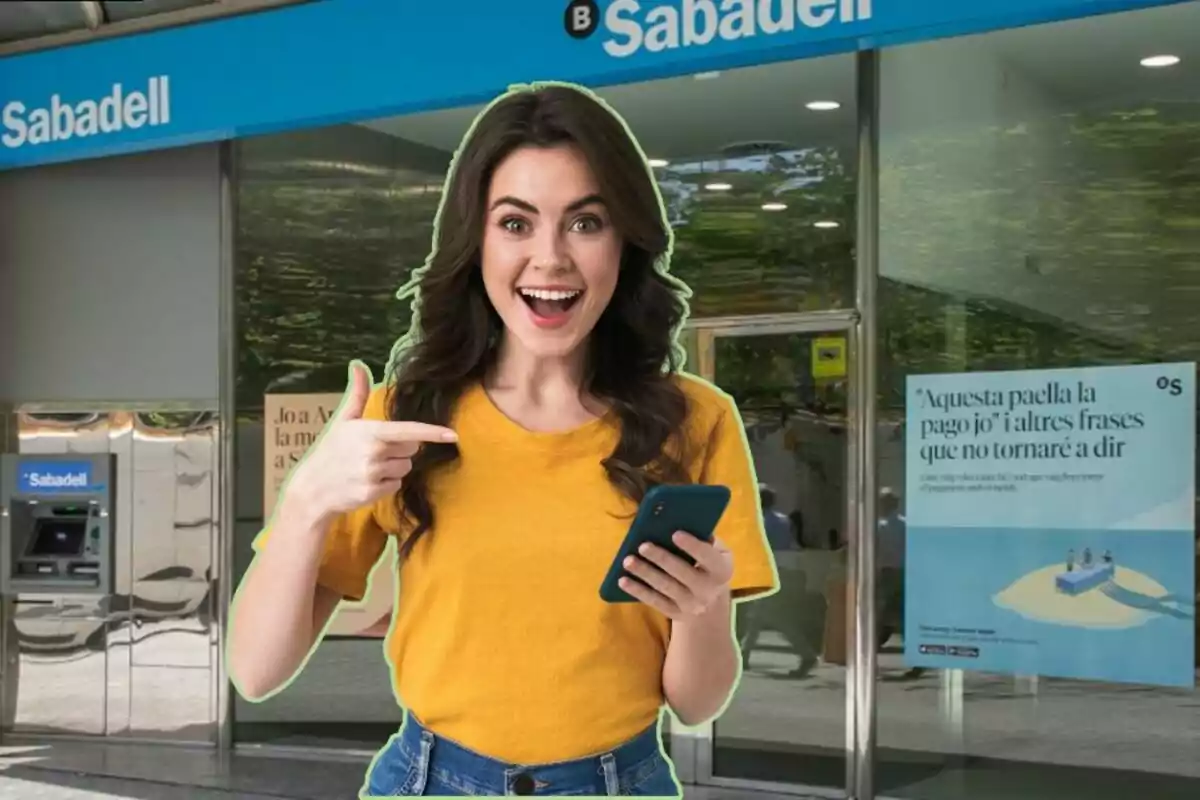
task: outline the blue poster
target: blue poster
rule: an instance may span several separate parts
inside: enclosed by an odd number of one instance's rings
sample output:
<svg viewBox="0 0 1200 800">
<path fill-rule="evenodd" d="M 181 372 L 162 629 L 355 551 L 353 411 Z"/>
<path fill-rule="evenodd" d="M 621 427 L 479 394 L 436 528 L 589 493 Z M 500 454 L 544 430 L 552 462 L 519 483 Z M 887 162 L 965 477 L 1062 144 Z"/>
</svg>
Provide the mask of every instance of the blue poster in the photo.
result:
<svg viewBox="0 0 1200 800">
<path fill-rule="evenodd" d="M 907 382 L 904 649 L 908 665 L 1183 687 L 1194 686 L 1196 587 L 1195 484 L 1195 364 L 1170 364 L 1038 371 L 912 376 Z"/>
</svg>

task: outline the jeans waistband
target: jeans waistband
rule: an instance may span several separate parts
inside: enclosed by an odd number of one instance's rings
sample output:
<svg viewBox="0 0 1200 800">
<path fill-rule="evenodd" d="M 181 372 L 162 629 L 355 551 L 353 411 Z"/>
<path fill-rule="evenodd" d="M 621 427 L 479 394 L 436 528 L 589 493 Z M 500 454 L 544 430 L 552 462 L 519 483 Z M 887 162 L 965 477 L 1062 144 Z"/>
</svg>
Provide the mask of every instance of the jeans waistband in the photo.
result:
<svg viewBox="0 0 1200 800">
<path fill-rule="evenodd" d="M 636 736 L 611 750 L 572 760 L 538 764 L 519 764 L 501 761 L 479 753 L 453 740 L 439 736 L 428 729 L 410 712 L 399 736 L 401 748 L 415 756 L 428 760 L 428 765 L 470 780 L 475 786 L 492 788 L 498 794 L 532 794 L 544 787 L 565 787 L 577 783 L 580 773 L 603 776 L 605 780 L 615 781 L 616 775 L 626 772 L 651 759 L 662 758 L 657 722 Z"/>
</svg>

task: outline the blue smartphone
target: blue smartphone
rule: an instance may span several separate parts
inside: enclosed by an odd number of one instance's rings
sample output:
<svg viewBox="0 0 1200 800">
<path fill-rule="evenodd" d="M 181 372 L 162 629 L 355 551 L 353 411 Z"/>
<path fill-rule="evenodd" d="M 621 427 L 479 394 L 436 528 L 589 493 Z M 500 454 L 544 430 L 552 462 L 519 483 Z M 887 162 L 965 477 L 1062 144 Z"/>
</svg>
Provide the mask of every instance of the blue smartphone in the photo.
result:
<svg viewBox="0 0 1200 800">
<path fill-rule="evenodd" d="M 638 602 L 619 586 L 619 579 L 628 574 L 622 562 L 629 556 L 636 554 L 642 544 L 648 542 L 655 544 L 691 563 L 691 558 L 673 543 L 672 538 L 675 532 L 684 531 L 704 541 L 711 541 L 717 525 L 729 502 L 731 493 L 728 487 L 716 485 L 657 485 L 648 491 L 642 501 L 626 536 L 600 588 L 600 599 L 610 603 Z"/>
</svg>

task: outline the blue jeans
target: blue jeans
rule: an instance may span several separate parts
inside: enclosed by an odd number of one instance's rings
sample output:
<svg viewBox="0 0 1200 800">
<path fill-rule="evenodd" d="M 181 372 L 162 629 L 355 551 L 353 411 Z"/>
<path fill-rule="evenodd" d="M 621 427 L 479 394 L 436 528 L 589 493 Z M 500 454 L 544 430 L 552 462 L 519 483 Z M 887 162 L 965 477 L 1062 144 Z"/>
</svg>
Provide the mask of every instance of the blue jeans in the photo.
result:
<svg viewBox="0 0 1200 800">
<path fill-rule="evenodd" d="M 400 732 L 391 738 L 372 763 L 360 798 L 415 796 L 523 795 L 628 796 L 682 797 L 682 790 L 675 778 L 672 765 L 663 753 L 656 725 L 609 752 L 575 760 L 532 766 L 505 763 L 477 753 L 426 729 L 410 714 Z"/>
</svg>

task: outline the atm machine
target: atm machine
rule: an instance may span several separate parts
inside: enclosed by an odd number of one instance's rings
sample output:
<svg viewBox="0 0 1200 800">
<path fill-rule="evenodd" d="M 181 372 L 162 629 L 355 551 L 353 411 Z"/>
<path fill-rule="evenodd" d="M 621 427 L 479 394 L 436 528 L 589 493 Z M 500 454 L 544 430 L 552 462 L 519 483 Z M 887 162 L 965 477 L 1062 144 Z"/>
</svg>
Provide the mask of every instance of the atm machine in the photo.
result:
<svg viewBox="0 0 1200 800">
<path fill-rule="evenodd" d="M 103 597 L 111 594 L 114 581 L 114 523 L 116 463 L 114 454 L 0 454 L 0 649 L 0 680 L 4 686 L 0 699 L 0 732 L 14 729 L 20 678 L 20 651 L 15 616 L 21 596 L 28 602 L 59 602 L 68 597 Z"/>
<path fill-rule="evenodd" d="M 18 595 L 111 595 L 113 586 L 115 558 L 113 545 L 116 467 L 114 454 L 7 454 L 0 457 L 0 592 L 6 597 Z"/>
</svg>

